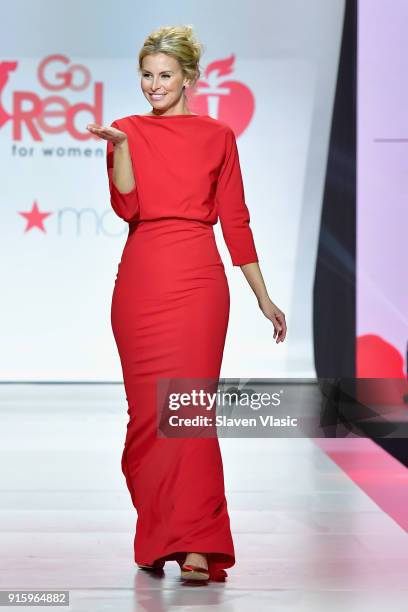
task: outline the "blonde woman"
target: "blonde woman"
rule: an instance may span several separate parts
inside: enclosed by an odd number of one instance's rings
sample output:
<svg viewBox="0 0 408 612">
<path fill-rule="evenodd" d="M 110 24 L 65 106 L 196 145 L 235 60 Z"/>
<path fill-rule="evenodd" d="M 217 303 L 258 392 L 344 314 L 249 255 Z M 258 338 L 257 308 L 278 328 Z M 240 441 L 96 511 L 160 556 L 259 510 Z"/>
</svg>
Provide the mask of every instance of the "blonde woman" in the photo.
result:
<svg viewBox="0 0 408 612">
<path fill-rule="evenodd" d="M 222 457 L 217 436 L 166 438 L 157 436 L 157 385 L 160 378 L 194 378 L 219 379 L 229 315 L 230 297 L 227 279 L 215 240 L 213 227 L 219 218 L 233 266 L 240 266 L 265 316 L 273 323 L 276 342 L 283 342 L 286 334 L 285 315 L 269 298 L 260 269 L 246 205 L 235 135 L 227 124 L 209 116 L 193 114 L 187 107 L 186 88 L 194 86 L 200 75 L 199 62 L 202 48 L 190 26 L 161 27 L 147 37 L 138 57 L 142 92 L 151 106 L 149 113 L 118 118 L 110 126 L 88 125 L 88 131 L 107 140 L 107 162 L 111 202 L 115 213 L 129 224 L 129 233 L 119 265 L 112 298 L 111 323 L 122 366 L 129 418 L 122 460 L 122 468 L 137 515 L 134 549 L 136 565 L 151 570 L 162 569 L 166 561 L 177 560 L 184 580 L 219 580 L 236 561 L 224 486 Z"/>
</svg>

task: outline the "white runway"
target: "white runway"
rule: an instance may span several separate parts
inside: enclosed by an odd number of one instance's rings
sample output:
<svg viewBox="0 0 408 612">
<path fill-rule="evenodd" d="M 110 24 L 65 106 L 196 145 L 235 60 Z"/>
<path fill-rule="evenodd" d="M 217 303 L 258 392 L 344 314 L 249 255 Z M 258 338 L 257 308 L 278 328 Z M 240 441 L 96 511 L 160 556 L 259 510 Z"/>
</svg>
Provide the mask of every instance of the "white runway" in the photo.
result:
<svg viewBox="0 0 408 612">
<path fill-rule="evenodd" d="M 163 576 L 153 576 L 137 568 L 133 560 L 133 539 L 136 517 L 120 466 L 127 419 L 124 388 L 117 385 L 0 385 L 1 450 L 0 503 L 1 530 L 0 567 L 0 589 L 58 589 L 70 591 L 70 610 L 89 612 L 146 610 L 150 612 L 219 610 L 231 612 L 263 611 L 342 612 L 406 612 L 408 596 L 408 534 L 349 478 L 311 439 L 220 439 L 223 456 L 226 491 L 236 554 L 236 565 L 229 569 L 226 582 L 194 587 L 179 583 L 179 566 L 174 562 L 167 563 Z"/>
</svg>

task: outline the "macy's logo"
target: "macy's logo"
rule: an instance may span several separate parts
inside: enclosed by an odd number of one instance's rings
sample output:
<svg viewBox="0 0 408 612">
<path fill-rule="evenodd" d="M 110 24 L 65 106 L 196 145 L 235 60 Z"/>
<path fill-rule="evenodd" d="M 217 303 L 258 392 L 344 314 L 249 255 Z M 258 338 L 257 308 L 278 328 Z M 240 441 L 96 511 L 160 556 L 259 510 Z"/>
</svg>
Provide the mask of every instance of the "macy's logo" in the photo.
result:
<svg viewBox="0 0 408 612">
<path fill-rule="evenodd" d="M 101 212 L 92 207 L 78 209 L 71 207 L 65 207 L 53 212 L 40 210 L 36 201 L 32 205 L 31 210 L 17 212 L 27 221 L 23 232 L 26 233 L 35 228 L 46 234 L 47 230 L 45 223 L 51 222 L 58 235 L 64 235 L 68 234 L 72 236 L 92 235 L 97 236 L 116 237 L 128 234 L 128 225 L 120 221 L 111 208 Z"/>
</svg>

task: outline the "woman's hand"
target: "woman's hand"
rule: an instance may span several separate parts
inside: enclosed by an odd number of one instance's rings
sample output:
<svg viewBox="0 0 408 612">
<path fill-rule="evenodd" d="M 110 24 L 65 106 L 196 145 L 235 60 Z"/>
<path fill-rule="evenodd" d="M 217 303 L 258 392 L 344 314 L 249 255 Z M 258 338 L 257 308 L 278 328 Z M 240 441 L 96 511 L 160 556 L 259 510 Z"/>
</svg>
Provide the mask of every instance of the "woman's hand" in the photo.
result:
<svg viewBox="0 0 408 612">
<path fill-rule="evenodd" d="M 86 127 L 91 133 L 95 134 L 101 138 L 111 142 L 115 145 L 120 145 L 127 141 L 127 134 L 111 126 L 101 126 L 95 123 L 89 123 Z"/>
<path fill-rule="evenodd" d="M 276 343 L 283 342 L 286 336 L 287 328 L 285 318 L 285 314 L 273 303 L 271 299 L 267 296 L 258 300 L 259 307 L 265 316 L 273 323 L 274 327 L 274 333 L 273 337 L 276 338 Z"/>
</svg>

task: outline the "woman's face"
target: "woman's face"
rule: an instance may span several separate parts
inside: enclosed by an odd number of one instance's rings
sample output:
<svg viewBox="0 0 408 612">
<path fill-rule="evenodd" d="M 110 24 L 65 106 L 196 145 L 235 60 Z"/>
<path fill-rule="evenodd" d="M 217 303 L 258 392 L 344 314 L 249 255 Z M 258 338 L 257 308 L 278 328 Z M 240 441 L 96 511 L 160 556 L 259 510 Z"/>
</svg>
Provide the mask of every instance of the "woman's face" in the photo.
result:
<svg viewBox="0 0 408 612">
<path fill-rule="evenodd" d="M 149 55 L 144 57 L 142 62 L 141 81 L 141 86 L 143 93 L 153 108 L 153 110 L 165 110 L 171 107 L 177 107 L 179 102 L 180 107 L 183 107 L 183 85 L 187 85 L 188 81 L 183 75 L 179 62 L 174 58 L 163 53 Z"/>
</svg>

